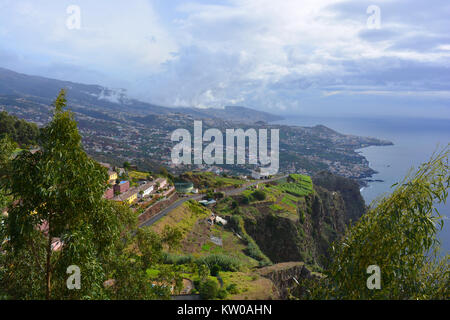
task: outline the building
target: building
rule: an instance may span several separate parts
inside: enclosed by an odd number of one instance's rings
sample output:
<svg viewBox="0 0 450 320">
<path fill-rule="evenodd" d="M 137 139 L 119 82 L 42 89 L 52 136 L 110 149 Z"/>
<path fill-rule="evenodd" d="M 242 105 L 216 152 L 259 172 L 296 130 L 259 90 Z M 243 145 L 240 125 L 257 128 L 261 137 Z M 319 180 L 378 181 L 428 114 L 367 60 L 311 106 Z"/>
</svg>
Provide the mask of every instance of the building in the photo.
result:
<svg viewBox="0 0 450 320">
<path fill-rule="evenodd" d="M 117 193 L 121 194 L 128 191 L 130 188 L 130 182 L 128 181 L 120 181 L 119 183 L 114 185 L 114 193 L 117 194 Z"/>
<path fill-rule="evenodd" d="M 131 205 L 133 203 L 137 200 L 138 194 L 137 188 L 133 188 L 135 189 L 131 189 L 126 192 L 119 195 L 114 198 L 113 200 L 116 201 Z"/>
<path fill-rule="evenodd" d="M 142 185 L 137 188 L 138 196 L 138 197 L 142 199 L 143 198 L 148 197 L 154 190 L 154 184 L 152 183 L 147 183 Z"/>
<path fill-rule="evenodd" d="M 158 190 L 165 188 L 168 184 L 167 179 L 161 178 L 159 178 L 155 180 L 155 184 L 159 184 Z"/>
<path fill-rule="evenodd" d="M 105 191 L 104 196 L 105 199 L 110 199 L 114 198 L 114 190 L 113 188 L 109 188 Z"/>
<path fill-rule="evenodd" d="M 116 172 L 114 171 L 109 170 L 108 173 L 109 177 L 108 181 L 110 182 L 108 183 L 114 183 L 118 178 L 118 176 Z"/>
</svg>

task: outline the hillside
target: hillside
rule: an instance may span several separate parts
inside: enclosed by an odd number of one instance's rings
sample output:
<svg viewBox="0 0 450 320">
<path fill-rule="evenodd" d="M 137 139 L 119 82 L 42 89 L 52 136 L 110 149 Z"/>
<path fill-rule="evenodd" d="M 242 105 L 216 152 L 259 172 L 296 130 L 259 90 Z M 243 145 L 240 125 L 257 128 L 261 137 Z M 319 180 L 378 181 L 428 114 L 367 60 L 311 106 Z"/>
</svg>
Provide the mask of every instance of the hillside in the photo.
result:
<svg viewBox="0 0 450 320">
<path fill-rule="evenodd" d="M 241 299 L 264 298 L 268 299 L 289 298 L 289 287 L 293 287 L 292 277 L 299 279 L 306 277 L 320 276 L 319 270 L 327 264 L 328 250 L 331 243 L 342 235 L 350 218 L 354 217 L 356 207 L 361 208 L 358 218 L 366 211 L 362 200 L 351 206 L 348 200 L 352 197 L 357 199 L 359 194 L 358 184 L 348 179 L 343 180 L 332 175 L 327 176 L 322 175 L 312 178 L 301 175 L 292 175 L 282 180 L 251 187 L 240 194 L 219 200 L 214 208 L 206 208 L 191 200 L 169 214 L 150 227 L 157 232 L 162 232 L 165 226 L 178 227 L 182 232 L 182 241 L 179 249 L 170 253 L 166 262 L 179 264 L 183 268 L 185 277 L 193 282 L 199 278 L 189 263 L 199 261 L 208 261 L 211 266 L 218 263 L 224 288 L 229 286 L 236 287 L 226 298 L 231 299 Z M 224 219 L 226 223 L 217 222 L 211 225 L 208 221 L 213 213 Z M 323 187 L 327 178 L 334 189 L 330 190 Z M 312 183 L 320 178 L 321 186 Z M 289 282 L 284 275 L 290 275 Z"/>
<path fill-rule="evenodd" d="M 6 112 L 0 112 L 0 138 L 4 135 L 8 135 L 11 139 L 17 143 L 22 147 L 29 146 L 36 144 L 38 138 L 39 130 L 37 126 L 33 123 L 30 123 L 22 119 L 18 119 L 17 117 L 10 115 Z"/>
<path fill-rule="evenodd" d="M 0 109 L 20 118 L 44 127 L 51 118 L 53 98 L 61 87 L 67 89 L 68 108 L 73 112 L 83 139 L 83 145 L 87 153 L 98 161 L 120 165 L 126 161 L 138 166 L 142 171 L 158 171 L 163 165 L 172 173 L 177 174 L 195 170 L 206 171 L 208 167 L 201 164 L 176 165 L 171 162 L 171 151 L 175 144 L 170 138 L 174 130 L 182 128 L 192 132 L 194 120 L 202 120 L 204 130 L 215 128 L 224 133 L 231 128 L 248 130 L 279 129 L 280 173 L 299 173 L 311 175 L 323 170 L 362 181 L 375 173 L 365 158 L 355 150 L 374 145 L 387 145 L 391 142 L 376 139 L 342 134 L 323 126 L 305 127 L 270 124 L 266 121 L 277 120 L 276 116 L 243 107 L 231 106 L 221 109 L 169 108 L 155 105 L 128 98 L 124 90 L 112 90 L 101 86 L 81 84 L 21 74 L 5 69 L 0 69 Z M 256 166 L 247 164 L 219 165 L 213 170 L 235 175 L 249 175 Z"/>
<path fill-rule="evenodd" d="M 170 107 L 159 106 L 128 97 L 125 89 L 113 89 L 97 85 L 82 84 L 37 76 L 27 75 L 15 72 L 11 70 L 0 68 L 0 96 L 2 95 L 17 98 L 26 98 L 34 102 L 43 103 L 51 103 L 61 88 L 65 88 L 68 92 L 67 96 L 69 104 L 75 104 L 89 106 L 107 115 L 113 110 L 138 114 L 151 115 L 165 115 L 175 113 L 179 113 L 200 118 L 216 118 L 224 120 L 238 121 L 243 121 L 249 119 L 248 115 L 252 114 L 251 121 L 273 121 L 282 119 L 281 117 L 267 113 L 244 107 L 227 107 L 223 109 L 209 109 Z"/>
</svg>

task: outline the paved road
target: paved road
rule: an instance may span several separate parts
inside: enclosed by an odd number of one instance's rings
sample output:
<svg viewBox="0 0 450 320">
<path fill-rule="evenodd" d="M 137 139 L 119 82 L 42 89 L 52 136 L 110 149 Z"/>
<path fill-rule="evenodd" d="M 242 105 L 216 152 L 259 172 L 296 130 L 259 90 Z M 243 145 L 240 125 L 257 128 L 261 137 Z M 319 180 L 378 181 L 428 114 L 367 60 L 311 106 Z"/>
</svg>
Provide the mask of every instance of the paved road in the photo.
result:
<svg viewBox="0 0 450 320">
<path fill-rule="evenodd" d="M 184 197 L 178 200 L 173 203 L 168 207 L 164 209 L 157 214 L 141 224 L 139 227 L 149 226 L 153 224 L 165 216 L 170 212 L 178 207 L 187 201 L 192 199 L 195 200 L 201 200 L 204 196 L 203 194 L 188 197 Z M 257 184 L 262 183 L 268 183 L 268 182 L 280 180 L 287 177 L 288 175 L 283 176 L 265 180 L 259 180 L 251 183 L 245 184 L 242 187 L 235 189 L 223 191 L 226 196 L 231 196 L 236 195 L 241 193 L 248 188 Z"/>
</svg>

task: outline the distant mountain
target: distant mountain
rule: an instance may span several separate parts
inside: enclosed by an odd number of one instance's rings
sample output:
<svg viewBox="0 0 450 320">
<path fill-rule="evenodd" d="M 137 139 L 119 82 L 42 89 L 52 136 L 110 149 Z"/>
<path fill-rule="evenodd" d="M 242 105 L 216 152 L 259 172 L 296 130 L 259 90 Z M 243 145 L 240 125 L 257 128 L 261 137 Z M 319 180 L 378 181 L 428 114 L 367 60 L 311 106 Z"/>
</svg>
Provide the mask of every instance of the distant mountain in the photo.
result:
<svg viewBox="0 0 450 320">
<path fill-rule="evenodd" d="M 259 121 L 264 121 L 268 122 L 283 119 L 278 116 L 244 107 L 226 107 L 223 109 L 178 108 L 173 108 L 156 105 L 129 98 L 124 89 L 112 89 L 97 85 L 90 85 L 58 80 L 37 76 L 26 75 L 2 68 L 0 68 L 0 95 L 4 96 L 19 97 L 23 97 L 35 102 L 50 104 L 56 97 L 60 89 L 67 88 L 67 96 L 69 104 L 73 104 L 80 105 L 84 107 L 92 107 L 93 110 L 104 112 L 118 111 L 127 112 L 143 116 L 157 114 L 157 115 L 179 113 L 191 116 L 198 119 L 209 118 L 218 118 L 224 120 L 252 123 Z"/>
</svg>

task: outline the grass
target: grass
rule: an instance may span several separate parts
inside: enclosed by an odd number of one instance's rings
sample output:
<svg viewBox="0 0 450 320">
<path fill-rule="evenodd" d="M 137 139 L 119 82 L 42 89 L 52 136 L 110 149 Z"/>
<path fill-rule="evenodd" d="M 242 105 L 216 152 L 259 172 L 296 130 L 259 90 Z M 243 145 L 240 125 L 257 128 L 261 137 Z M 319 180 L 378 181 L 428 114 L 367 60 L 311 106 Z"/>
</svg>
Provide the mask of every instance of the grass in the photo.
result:
<svg viewBox="0 0 450 320">
<path fill-rule="evenodd" d="M 234 186 L 242 186 L 246 181 L 238 178 L 232 177 L 225 177 L 215 174 L 211 172 L 187 172 L 185 179 L 191 180 L 188 178 L 191 177 L 193 183 L 201 186 L 199 187 L 220 188 Z"/>
<path fill-rule="evenodd" d="M 198 220 L 206 218 L 210 215 L 210 211 L 206 208 L 202 206 L 195 202 L 188 201 L 171 212 L 151 226 L 152 230 L 158 233 L 161 233 L 166 225 L 173 227 L 178 227 L 181 231 L 183 235 L 183 239 L 190 232 Z"/>
<path fill-rule="evenodd" d="M 232 295 L 227 296 L 226 300 L 269 300 L 275 298 L 275 295 L 273 291 L 273 284 L 270 280 L 255 274 L 243 272 L 220 272 L 220 276 L 223 278 L 225 288 L 232 284 L 236 284 L 237 293 Z"/>
<path fill-rule="evenodd" d="M 133 171 L 129 171 L 128 174 L 130 179 L 135 180 L 145 180 L 149 174 L 148 172 Z"/>
<path fill-rule="evenodd" d="M 288 182 L 279 184 L 277 188 L 283 192 L 296 196 L 301 197 L 309 195 L 313 192 L 313 187 L 311 178 L 308 176 L 296 174 L 291 174 L 289 177 L 292 182 Z"/>
</svg>

